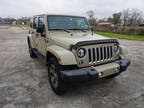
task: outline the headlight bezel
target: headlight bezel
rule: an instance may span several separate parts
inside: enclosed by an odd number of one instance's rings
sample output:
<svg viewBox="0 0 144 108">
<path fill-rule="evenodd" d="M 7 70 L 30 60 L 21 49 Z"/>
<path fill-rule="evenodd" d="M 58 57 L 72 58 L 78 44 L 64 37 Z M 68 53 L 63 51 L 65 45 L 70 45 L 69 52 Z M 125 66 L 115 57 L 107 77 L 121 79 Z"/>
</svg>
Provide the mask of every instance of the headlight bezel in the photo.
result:
<svg viewBox="0 0 144 108">
<path fill-rule="evenodd" d="M 85 57 L 86 55 L 86 49 L 84 48 L 79 48 L 77 51 L 77 55 L 80 59 Z M 81 51 L 81 52 L 80 53 L 80 51 Z M 83 54 L 82 55 L 82 53 L 83 53 Z"/>
<path fill-rule="evenodd" d="M 119 53 L 119 44 L 115 44 L 114 47 L 114 51 L 115 53 Z"/>
</svg>

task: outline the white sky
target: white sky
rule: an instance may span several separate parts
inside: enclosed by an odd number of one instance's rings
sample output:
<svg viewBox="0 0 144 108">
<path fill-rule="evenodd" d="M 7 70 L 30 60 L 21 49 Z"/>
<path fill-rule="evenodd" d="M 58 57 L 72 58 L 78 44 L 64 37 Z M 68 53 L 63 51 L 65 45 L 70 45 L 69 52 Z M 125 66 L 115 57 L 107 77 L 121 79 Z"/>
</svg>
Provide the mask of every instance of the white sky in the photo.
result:
<svg viewBox="0 0 144 108">
<path fill-rule="evenodd" d="M 0 0 L 0 17 L 9 17 L 7 16 L 14 17 L 31 16 L 33 15 L 45 13 L 51 13 L 64 14 L 81 15 L 86 16 L 86 11 L 91 10 L 92 10 L 95 12 L 95 16 L 98 17 L 108 17 L 112 15 L 113 13 L 121 11 L 125 9 L 134 8 L 138 8 L 142 11 L 144 11 L 144 0 Z"/>
</svg>

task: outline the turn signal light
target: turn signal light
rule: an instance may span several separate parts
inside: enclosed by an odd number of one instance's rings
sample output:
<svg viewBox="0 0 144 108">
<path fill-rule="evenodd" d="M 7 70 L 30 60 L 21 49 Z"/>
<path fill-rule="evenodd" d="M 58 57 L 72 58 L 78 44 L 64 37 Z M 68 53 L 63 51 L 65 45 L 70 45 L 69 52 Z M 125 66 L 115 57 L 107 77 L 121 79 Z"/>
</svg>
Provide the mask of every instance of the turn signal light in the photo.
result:
<svg viewBox="0 0 144 108">
<path fill-rule="evenodd" d="M 93 66 L 91 66 L 91 70 L 95 70 L 95 67 Z"/>
<path fill-rule="evenodd" d="M 122 62 L 124 61 L 120 60 L 120 64 L 124 63 Z"/>
</svg>

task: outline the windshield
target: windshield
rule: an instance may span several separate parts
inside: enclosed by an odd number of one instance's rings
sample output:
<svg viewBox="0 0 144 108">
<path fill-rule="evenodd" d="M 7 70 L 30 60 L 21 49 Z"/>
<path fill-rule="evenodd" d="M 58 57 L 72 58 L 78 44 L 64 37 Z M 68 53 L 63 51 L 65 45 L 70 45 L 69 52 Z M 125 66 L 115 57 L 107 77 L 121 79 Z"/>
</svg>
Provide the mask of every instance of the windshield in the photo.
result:
<svg viewBox="0 0 144 108">
<path fill-rule="evenodd" d="M 88 23 L 86 19 L 87 18 L 82 17 L 68 16 L 48 16 L 48 29 L 51 30 L 88 30 L 89 28 Z"/>
</svg>

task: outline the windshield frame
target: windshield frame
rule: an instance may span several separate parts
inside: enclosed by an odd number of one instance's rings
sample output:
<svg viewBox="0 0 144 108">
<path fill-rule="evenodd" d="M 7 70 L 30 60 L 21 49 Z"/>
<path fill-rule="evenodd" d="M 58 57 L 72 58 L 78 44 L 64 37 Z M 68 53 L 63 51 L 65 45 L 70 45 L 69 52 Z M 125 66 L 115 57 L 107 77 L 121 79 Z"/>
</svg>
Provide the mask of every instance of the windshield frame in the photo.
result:
<svg viewBox="0 0 144 108">
<path fill-rule="evenodd" d="M 90 30 L 90 27 L 86 17 L 79 16 L 75 16 L 65 15 L 48 15 L 47 17 L 47 21 L 48 29 L 49 31 L 58 30 Z M 58 16 L 63 17 L 69 17 L 78 18 L 82 18 L 86 20 L 86 24 L 88 25 L 88 29 L 50 29 L 49 24 L 48 18 L 49 16 L 60 17 Z"/>
</svg>

